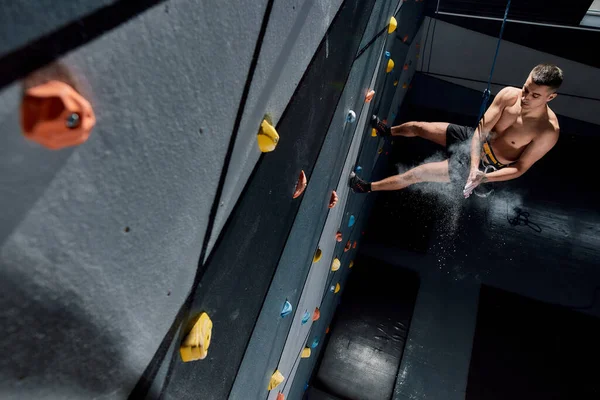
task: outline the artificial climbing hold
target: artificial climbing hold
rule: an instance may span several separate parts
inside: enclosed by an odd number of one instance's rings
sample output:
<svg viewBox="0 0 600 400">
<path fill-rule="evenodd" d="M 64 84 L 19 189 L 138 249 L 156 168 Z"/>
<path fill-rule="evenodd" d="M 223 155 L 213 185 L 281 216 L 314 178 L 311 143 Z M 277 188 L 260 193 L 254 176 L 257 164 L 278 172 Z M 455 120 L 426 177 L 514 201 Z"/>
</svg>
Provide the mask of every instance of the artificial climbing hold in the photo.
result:
<svg viewBox="0 0 600 400">
<path fill-rule="evenodd" d="M 326 335 L 327 334 L 330 332 L 330 328 L 328 325 L 325 331 Z"/>
<path fill-rule="evenodd" d="M 329 203 L 328 208 L 334 208 L 337 203 L 338 199 L 337 193 L 334 189 L 331 194 Z"/>
<path fill-rule="evenodd" d="M 398 84 L 398 80 L 396 80 L 393 82 L 393 86 L 397 86 Z"/>
<path fill-rule="evenodd" d="M 332 285 L 330 287 L 330 292 L 334 293 L 333 292 L 335 291 L 335 287 L 336 286 Z"/>
<path fill-rule="evenodd" d="M 307 347 L 306 347 L 302 350 L 301 354 L 301 358 L 309 358 L 311 355 L 311 348 Z"/>
<path fill-rule="evenodd" d="M 194 324 L 191 330 L 188 334 L 180 347 L 180 355 L 183 362 L 187 362 L 204 359 L 207 355 L 208 349 L 210 345 L 213 324 L 207 313 L 202 313 Z"/>
<path fill-rule="evenodd" d="M 409 66 L 406 62 L 403 67 L 403 70 L 408 70 L 409 68 Z"/>
<path fill-rule="evenodd" d="M 351 215 L 349 218 L 348 226 L 351 227 L 353 226 L 355 222 L 355 218 L 354 215 Z"/>
<path fill-rule="evenodd" d="M 377 137 L 378 136 L 377 133 L 376 129 L 374 127 L 371 132 L 371 136 L 373 137 Z"/>
<path fill-rule="evenodd" d="M 279 392 L 277 396 L 276 400 L 285 400 L 285 395 L 283 393 Z"/>
<path fill-rule="evenodd" d="M 337 242 L 341 242 L 343 239 L 342 234 L 339 230 L 336 234 L 336 240 Z"/>
<path fill-rule="evenodd" d="M 292 306 L 290 302 L 286 300 L 282 309 L 281 313 L 281 317 L 285 317 L 291 313 L 292 311 Z"/>
<path fill-rule="evenodd" d="M 273 151 L 276 147 L 279 140 L 279 136 L 277 132 L 273 126 L 269 116 L 265 116 L 261 124 L 259 131 L 257 135 L 257 140 L 260 151 L 264 153 Z"/>
<path fill-rule="evenodd" d="M 88 139 L 96 121 L 94 113 L 90 103 L 73 88 L 64 82 L 56 81 L 50 81 L 43 84 L 32 87 L 26 90 L 20 108 L 20 120 L 23 133 L 25 137 L 49 149 L 54 150 L 80 145 Z"/>
<path fill-rule="evenodd" d="M 393 60 L 389 58 L 386 70 L 386 73 L 388 73 L 392 71 L 395 65 Z"/>
<path fill-rule="evenodd" d="M 306 310 L 301 321 L 303 325 L 304 324 L 310 319 L 310 313 Z"/>
<path fill-rule="evenodd" d="M 354 123 L 356 119 L 356 114 L 353 110 L 349 110 L 347 115 L 346 118 L 346 122 L 350 123 Z"/>
<path fill-rule="evenodd" d="M 315 253 L 313 257 L 313 263 L 315 263 L 319 261 L 321 259 L 322 255 L 322 250 L 319 248 L 318 248 Z"/>
<path fill-rule="evenodd" d="M 365 102 L 368 103 L 370 103 L 373 98 L 375 94 L 375 91 L 373 90 L 369 90 L 365 98 Z"/>
<path fill-rule="evenodd" d="M 307 186 L 307 179 L 305 174 L 303 170 L 300 173 L 293 196 L 294 199 L 299 197 L 304 191 Z"/>
<path fill-rule="evenodd" d="M 408 85 L 405 81 L 405 83 L 403 83 L 402 88 L 405 89 L 409 86 Z"/>
<path fill-rule="evenodd" d="M 351 269 L 353 267 L 354 263 L 354 262 L 352 259 L 349 264 L 349 268 Z"/>
<path fill-rule="evenodd" d="M 391 57 L 391 53 L 389 51 L 385 51 L 385 58 L 388 59 Z"/>
<path fill-rule="evenodd" d="M 405 35 L 403 38 L 403 42 L 409 41 L 408 40 L 408 35 Z"/>
<path fill-rule="evenodd" d="M 388 34 L 390 34 L 394 32 L 396 30 L 397 26 L 397 21 L 393 15 L 390 19 L 388 29 Z"/>
<path fill-rule="evenodd" d="M 339 283 L 336 283 L 336 284 L 335 288 L 334 293 L 338 293 L 339 292 L 341 288 Z"/>
<path fill-rule="evenodd" d="M 278 386 L 283 382 L 285 378 L 284 377 L 279 370 L 276 370 L 273 374 L 271 378 L 268 387 L 268 391 L 272 390 Z"/>
<path fill-rule="evenodd" d="M 319 342 L 319 338 L 317 337 L 316 336 L 313 340 L 313 341 L 310 347 L 314 349 L 315 348 L 318 346 Z"/>
<path fill-rule="evenodd" d="M 356 173 L 360 173 L 362 171 L 362 167 L 360 166 L 356 166 L 355 171 Z"/>
<path fill-rule="evenodd" d="M 378 154 L 382 154 L 383 150 L 383 148 L 379 148 L 378 150 Z"/>
<path fill-rule="evenodd" d="M 317 306 L 317 308 L 315 308 L 315 310 L 313 314 L 312 320 L 315 321 L 319 320 L 320 316 L 320 310 Z"/>
<path fill-rule="evenodd" d="M 350 240 L 349 239 L 344 249 L 344 252 L 346 252 L 350 250 L 352 244 Z"/>
<path fill-rule="evenodd" d="M 354 250 L 357 246 L 357 242 L 355 240 L 352 247 Z"/>
<path fill-rule="evenodd" d="M 341 263 L 339 259 L 338 258 L 334 258 L 333 262 L 332 260 L 331 271 L 333 271 L 334 272 L 339 270 L 341 265 Z"/>
</svg>

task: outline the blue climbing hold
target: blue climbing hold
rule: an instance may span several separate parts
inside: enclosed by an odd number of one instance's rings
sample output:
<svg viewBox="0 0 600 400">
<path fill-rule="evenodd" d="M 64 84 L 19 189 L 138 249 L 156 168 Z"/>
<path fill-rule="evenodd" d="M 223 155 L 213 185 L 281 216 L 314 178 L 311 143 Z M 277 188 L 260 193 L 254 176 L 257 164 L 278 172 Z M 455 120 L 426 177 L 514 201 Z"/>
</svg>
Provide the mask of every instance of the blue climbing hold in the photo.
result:
<svg viewBox="0 0 600 400">
<path fill-rule="evenodd" d="M 306 310 L 302 319 L 302 324 L 305 324 L 310 318 L 310 313 L 307 311 Z"/>
<path fill-rule="evenodd" d="M 290 302 L 286 300 L 286 301 L 281 312 L 281 317 L 284 317 L 288 315 L 292 312 L 292 306 Z"/>
<path fill-rule="evenodd" d="M 361 172 L 362 171 L 362 167 L 360 166 L 356 166 L 355 171 L 357 173 Z"/>
<path fill-rule="evenodd" d="M 352 214 L 349 219 L 348 226 L 351 227 L 355 224 L 355 218 Z"/>
<path fill-rule="evenodd" d="M 346 122 L 350 123 L 354 123 L 356 120 L 356 114 L 353 110 L 349 110 L 346 118 Z"/>
<path fill-rule="evenodd" d="M 335 285 L 331 285 L 330 288 L 330 292 L 332 292 L 332 294 L 335 290 Z"/>
<path fill-rule="evenodd" d="M 309 387 L 309 383 L 307 382 L 306 382 L 304 388 L 305 392 Z"/>
<path fill-rule="evenodd" d="M 385 58 L 388 59 L 391 57 L 391 53 L 388 51 L 386 51 L 385 54 Z"/>
<path fill-rule="evenodd" d="M 311 348 L 316 348 L 319 344 L 319 338 L 317 337 L 315 337 L 311 345 Z"/>
</svg>

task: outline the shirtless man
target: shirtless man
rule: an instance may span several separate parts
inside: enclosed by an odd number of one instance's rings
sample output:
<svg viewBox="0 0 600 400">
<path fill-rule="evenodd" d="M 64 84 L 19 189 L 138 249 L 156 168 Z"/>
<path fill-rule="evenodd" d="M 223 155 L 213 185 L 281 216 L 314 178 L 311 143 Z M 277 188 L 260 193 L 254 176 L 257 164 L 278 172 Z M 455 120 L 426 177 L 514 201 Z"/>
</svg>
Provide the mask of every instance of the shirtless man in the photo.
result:
<svg viewBox="0 0 600 400">
<path fill-rule="evenodd" d="M 475 188 L 482 183 L 505 181 L 517 178 L 525 173 L 533 164 L 544 156 L 557 142 L 559 135 L 559 125 L 556 115 L 546 104 L 557 96 L 556 92 L 563 80 L 562 70 L 556 66 L 548 64 L 541 64 L 533 68 L 522 88 L 505 87 L 495 97 L 476 129 L 447 123 L 409 122 L 389 128 L 373 115 L 372 124 L 379 136 L 389 136 L 420 137 L 434 142 L 445 147 L 448 155 L 448 160 L 423 164 L 404 173 L 389 177 L 380 181 L 369 183 L 351 173 L 350 186 L 354 192 L 365 193 L 372 191 L 382 191 L 399 190 L 420 182 L 451 182 L 464 187 L 463 192 L 465 198 L 469 197 Z"/>
</svg>

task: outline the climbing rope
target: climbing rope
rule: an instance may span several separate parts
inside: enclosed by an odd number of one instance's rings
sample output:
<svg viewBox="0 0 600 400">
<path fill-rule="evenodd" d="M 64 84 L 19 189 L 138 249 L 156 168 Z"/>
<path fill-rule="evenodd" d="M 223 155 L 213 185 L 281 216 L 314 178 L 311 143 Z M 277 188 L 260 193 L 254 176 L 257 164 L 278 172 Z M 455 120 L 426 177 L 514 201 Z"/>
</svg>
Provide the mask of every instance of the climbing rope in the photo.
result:
<svg viewBox="0 0 600 400">
<path fill-rule="evenodd" d="M 506 7 L 502 24 L 493 61 L 486 89 L 483 94 L 483 100 L 480 109 L 478 118 L 476 122 L 477 126 L 480 122 L 485 112 L 491 94 L 490 89 L 494 70 L 504 30 L 507 19 L 508 13 L 510 8 L 511 0 L 508 0 Z"/>
</svg>

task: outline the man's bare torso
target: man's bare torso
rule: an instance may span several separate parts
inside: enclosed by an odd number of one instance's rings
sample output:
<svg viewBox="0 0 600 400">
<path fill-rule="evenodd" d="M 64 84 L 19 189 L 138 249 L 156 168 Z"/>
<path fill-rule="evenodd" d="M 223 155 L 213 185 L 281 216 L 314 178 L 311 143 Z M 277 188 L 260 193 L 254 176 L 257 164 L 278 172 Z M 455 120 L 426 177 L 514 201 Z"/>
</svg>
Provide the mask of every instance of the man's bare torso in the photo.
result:
<svg viewBox="0 0 600 400">
<path fill-rule="evenodd" d="M 558 126 L 558 121 L 554 112 L 547 106 L 542 110 L 526 114 L 522 113 L 521 102 L 521 89 L 515 88 L 511 88 L 514 89 L 515 100 L 514 104 L 504 109 L 500 118 L 492 130 L 489 141 L 496 157 L 502 163 L 507 164 L 517 161 L 527 146 L 534 140 L 541 135 L 547 134 L 554 131 Z"/>
</svg>

